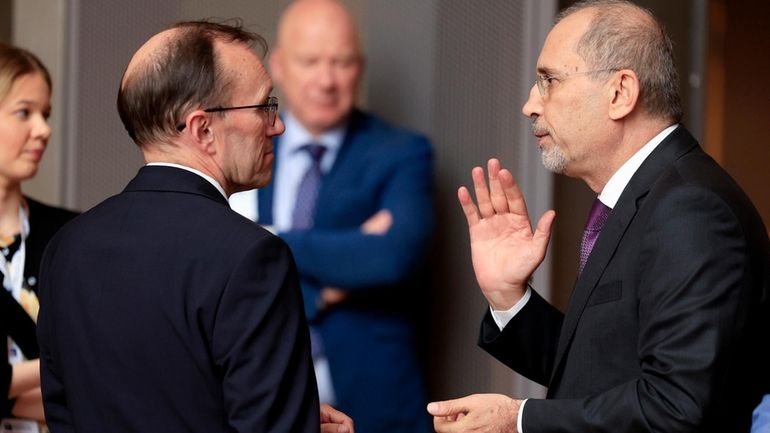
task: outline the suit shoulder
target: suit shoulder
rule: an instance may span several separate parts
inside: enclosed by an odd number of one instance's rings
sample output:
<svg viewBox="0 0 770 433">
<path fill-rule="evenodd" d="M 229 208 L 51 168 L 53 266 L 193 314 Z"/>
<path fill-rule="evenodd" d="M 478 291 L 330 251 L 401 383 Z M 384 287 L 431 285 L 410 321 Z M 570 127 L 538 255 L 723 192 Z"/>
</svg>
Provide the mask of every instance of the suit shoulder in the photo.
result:
<svg viewBox="0 0 770 433">
<path fill-rule="evenodd" d="M 351 132 L 354 136 L 367 137 L 378 137 L 374 142 L 384 146 L 408 146 L 429 151 L 432 147 L 429 139 L 424 135 L 418 132 L 390 123 L 379 117 L 373 114 L 360 111 L 357 111 L 354 116 L 353 128 Z"/>
<path fill-rule="evenodd" d="M 767 230 L 758 211 L 749 198 L 738 184 L 722 167 L 706 154 L 698 149 L 698 151 L 687 153 L 677 160 L 668 170 L 664 171 L 652 186 L 649 197 L 644 201 L 654 203 L 650 209 L 660 214 L 661 220 L 670 220 L 672 213 L 676 214 L 689 213 L 694 220 L 703 220 L 706 215 L 717 213 L 738 225 L 744 236 L 766 238 Z"/>
<path fill-rule="evenodd" d="M 285 249 L 289 248 L 282 239 L 260 225 L 227 207 L 223 207 L 221 215 L 217 217 L 222 219 L 218 225 L 220 228 L 214 236 L 223 238 L 221 244 L 229 248 L 238 245 L 244 248 L 250 248 L 255 244 L 259 244 L 270 248 Z"/>
<path fill-rule="evenodd" d="M 754 205 L 737 182 L 733 179 L 731 175 L 707 154 L 698 147 L 696 151 L 688 152 L 676 161 L 671 168 L 664 173 L 656 184 L 659 188 L 668 189 L 688 188 L 694 190 L 698 190 L 707 195 L 713 195 L 720 198 L 729 207 L 739 206 L 746 209 L 754 209 Z"/>
<path fill-rule="evenodd" d="M 61 226 L 78 215 L 79 213 L 65 208 L 48 205 L 26 196 L 25 197 L 29 206 L 30 215 L 30 219 L 34 219 L 40 221 L 45 221 L 50 222 L 54 225 Z"/>
</svg>

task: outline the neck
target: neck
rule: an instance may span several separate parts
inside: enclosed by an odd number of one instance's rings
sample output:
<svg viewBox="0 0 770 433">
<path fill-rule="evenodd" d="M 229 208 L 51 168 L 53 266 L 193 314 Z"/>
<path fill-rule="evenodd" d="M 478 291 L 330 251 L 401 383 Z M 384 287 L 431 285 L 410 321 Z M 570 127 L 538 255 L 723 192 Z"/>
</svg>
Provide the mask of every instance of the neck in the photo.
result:
<svg viewBox="0 0 770 433">
<path fill-rule="evenodd" d="M 21 221 L 19 218 L 19 210 L 20 206 L 26 206 L 21 190 L 20 185 L 16 185 L 5 189 L 0 189 L 0 235 L 15 235 L 21 231 Z"/>
<path fill-rule="evenodd" d="M 151 147 L 143 149 L 144 158 L 146 163 L 171 163 L 185 166 L 199 171 L 214 179 L 221 186 L 228 197 L 235 192 L 230 184 L 226 182 L 222 171 L 212 158 L 202 157 L 198 154 L 190 154 L 183 152 L 175 152 L 173 147 L 168 151 L 161 149 Z"/>
<path fill-rule="evenodd" d="M 599 194 L 613 175 L 636 153 L 658 134 L 673 123 L 663 120 L 657 120 L 647 119 L 643 122 L 632 122 L 626 123 L 621 126 L 619 137 L 612 141 L 617 144 L 610 144 L 611 148 L 606 151 L 607 157 L 600 160 L 597 167 L 588 174 L 581 177 L 588 186 L 595 192 Z"/>
</svg>

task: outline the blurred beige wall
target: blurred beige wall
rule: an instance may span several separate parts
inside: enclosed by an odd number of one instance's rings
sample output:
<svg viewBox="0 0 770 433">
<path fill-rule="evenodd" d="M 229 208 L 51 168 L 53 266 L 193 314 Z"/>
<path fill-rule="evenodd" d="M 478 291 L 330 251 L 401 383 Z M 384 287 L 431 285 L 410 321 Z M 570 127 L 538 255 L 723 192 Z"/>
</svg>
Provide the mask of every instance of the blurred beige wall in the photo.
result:
<svg viewBox="0 0 770 433">
<path fill-rule="evenodd" d="M 552 175 L 542 168 L 537 148 L 529 129 L 530 122 L 519 113 L 533 82 L 536 58 L 556 10 L 556 0 L 525 0 L 487 3 L 485 7 L 466 0 L 344 0 L 359 20 L 368 63 L 362 86 L 362 105 L 391 121 L 427 134 L 434 143 L 437 227 L 433 261 L 434 287 L 426 288 L 428 333 L 424 342 L 431 398 L 448 398 L 476 392 L 500 392 L 520 396 L 537 396 L 543 393 L 476 347 L 478 325 L 486 305 L 471 268 L 466 222 L 456 200 L 457 186 L 469 183 L 471 168 L 495 156 L 515 172 L 535 218 L 552 206 Z M 177 21 L 187 19 L 241 17 L 248 28 L 264 35 L 272 44 L 278 17 L 289 0 L 231 0 L 215 2 L 208 0 L 133 0 L 129 2 L 95 0 L 16 0 L 13 24 L 15 41 L 39 54 L 54 76 L 53 118 L 54 136 L 38 177 L 24 187 L 32 196 L 84 211 L 111 195 L 119 192 L 143 163 L 139 152 L 126 134 L 115 110 L 116 91 L 123 69 L 134 51 L 151 35 Z M 547 297 L 550 292 L 550 258 L 536 275 L 537 289 Z"/>
<path fill-rule="evenodd" d="M 52 135 L 36 177 L 23 184 L 23 190 L 33 197 L 52 204 L 63 204 L 63 190 L 61 181 L 63 174 L 62 168 L 64 151 L 63 146 L 62 98 L 65 87 L 63 77 L 64 65 L 65 17 L 64 2 L 60 0 L 26 0 L 13 2 L 11 25 L 12 42 L 35 53 L 49 69 L 53 81 L 52 114 L 49 122 L 52 129 Z"/>
</svg>

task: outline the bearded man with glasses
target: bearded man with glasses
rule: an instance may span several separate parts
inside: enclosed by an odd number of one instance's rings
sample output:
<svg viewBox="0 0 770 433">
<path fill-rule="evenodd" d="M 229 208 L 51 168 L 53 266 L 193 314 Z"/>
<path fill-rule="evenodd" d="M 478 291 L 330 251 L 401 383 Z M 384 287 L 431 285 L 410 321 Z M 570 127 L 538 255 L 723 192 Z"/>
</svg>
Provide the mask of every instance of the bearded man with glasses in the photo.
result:
<svg viewBox="0 0 770 433">
<path fill-rule="evenodd" d="M 546 168 L 582 180 L 598 195 L 584 231 L 576 281 L 565 313 L 554 308 L 530 284 L 530 276 L 544 259 L 556 212 L 545 212 L 533 232 L 524 199 L 511 174 L 495 159 L 488 161 L 488 180 L 479 166 L 472 171 L 476 202 L 464 186 L 457 193 L 470 230 L 473 267 L 480 287 L 490 306 L 480 327 L 479 346 L 516 371 L 548 388 L 547 399 L 515 399 L 501 394 L 485 394 L 429 404 L 437 432 L 749 432 L 753 410 L 770 388 L 770 246 L 767 231 L 753 204 L 730 177 L 700 146 L 680 122 L 682 111 L 670 40 L 651 12 L 622 0 L 583 1 L 561 13 L 545 42 L 537 64 L 537 80 L 522 111 L 531 119 Z"/>
</svg>

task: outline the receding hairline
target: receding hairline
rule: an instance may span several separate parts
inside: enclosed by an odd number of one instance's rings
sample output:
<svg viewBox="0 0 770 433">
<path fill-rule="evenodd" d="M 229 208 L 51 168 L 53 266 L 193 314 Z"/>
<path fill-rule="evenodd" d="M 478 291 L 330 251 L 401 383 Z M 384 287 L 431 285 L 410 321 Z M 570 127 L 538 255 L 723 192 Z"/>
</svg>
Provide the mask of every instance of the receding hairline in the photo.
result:
<svg viewBox="0 0 770 433">
<path fill-rule="evenodd" d="M 554 27 L 567 18 L 583 13 L 589 14 L 589 21 L 588 32 L 594 26 L 595 20 L 599 19 L 607 14 L 614 13 L 616 18 L 628 25 L 643 25 L 653 29 L 660 29 L 661 25 L 648 9 L 630 2 L 619 0 L 597 0 L 578 3 L 561 11 L 557 16 L 554 22 Z"/>
<path fill-rule="evenodd" d="M 128 64 L 122 78 L 120 88 L 124 89 L 128 81 L 134 78 L 134 76 L 147 70 L 151 65 L 156 63 L 163 55 L 167 53 L 174 40 L 178 40 L 181 35 L 181 29 L 177 28 L 170 28 L 154 35 L 143 44 L 134 54 Z"/>
</svg>

